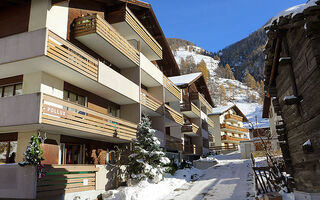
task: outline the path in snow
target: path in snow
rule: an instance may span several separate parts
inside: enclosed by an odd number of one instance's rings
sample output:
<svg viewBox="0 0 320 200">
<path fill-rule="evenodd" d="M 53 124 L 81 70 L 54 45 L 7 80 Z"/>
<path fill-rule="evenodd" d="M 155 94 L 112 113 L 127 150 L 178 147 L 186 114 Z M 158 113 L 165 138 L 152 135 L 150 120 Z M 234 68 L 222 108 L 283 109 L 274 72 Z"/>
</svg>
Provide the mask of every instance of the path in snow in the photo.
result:
<svg viewBox="0 0 320 200">
<path fill-rule="evenodd" d="M 204 175 L 200 177 L 199 181 L 188 183 L 179 188 L 175 189 L 175 191 L 168 195 L 164 200 L 254 200 L 254 188 L 252 172 L 251 165 L 251 160 L 246 160 L 240 159 L 240 153 L 235 153 L 227 155 L 217 156 L 215 157 L 219 160 L 219 164 L 215 166 L 204 171 Z"/>
</svg>

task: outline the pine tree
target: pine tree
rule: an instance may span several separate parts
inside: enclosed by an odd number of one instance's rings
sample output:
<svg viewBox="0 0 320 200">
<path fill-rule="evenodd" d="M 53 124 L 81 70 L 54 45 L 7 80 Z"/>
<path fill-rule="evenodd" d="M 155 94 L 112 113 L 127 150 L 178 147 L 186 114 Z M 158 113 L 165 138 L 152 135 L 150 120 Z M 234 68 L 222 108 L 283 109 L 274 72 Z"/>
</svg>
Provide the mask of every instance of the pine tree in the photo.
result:
<svg viewBox="0 0 320 200">
<path fill-rule="evenodd" d="M 41 148 L 38 136 L 35 133 L 34 136 L 31 137 L 29 145 L 26 150 L 24 154 L 24 161 L 19 164 L 22 165 L 37 165 L 41 164 L 41 161 L 44 160 L 43 156 L 43 152 Z"/>
<path fill-rule="evenodd" d="M 134 153 L 129 156 L 128 174 L 134 179 L 138 181 L 148 179 L 150 179 L 156 182 L 160 181 L 162 178 L 162 176 L 166 169 L 165 165 L 169 164 L 170 160 L 165 156 L 165 154 L 160 147 L 160 141 L 155 137 L 153 128 L 151 130 L 151 122 L 147 116 L 142 116 L 142 119 L 138 126 L 137 135 L 137 139 L 133 140 Z"/>
</svg>

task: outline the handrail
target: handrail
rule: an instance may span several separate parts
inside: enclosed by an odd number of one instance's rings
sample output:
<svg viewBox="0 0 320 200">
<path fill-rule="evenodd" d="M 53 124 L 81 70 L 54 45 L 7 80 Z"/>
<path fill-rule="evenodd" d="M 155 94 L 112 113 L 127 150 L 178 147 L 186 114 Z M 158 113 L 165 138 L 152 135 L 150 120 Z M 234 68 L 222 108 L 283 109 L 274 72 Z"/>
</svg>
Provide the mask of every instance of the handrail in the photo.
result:
<svg viewBox="0 0 320 200">
<path fill-rule="evenodd" d="M 248 129 L 246 128 L 238 127 L 227 124 L 221 124 L 220 127 L 222 129 L 227 128 L 225 129 L 230 129 L 235 130 L 241 132 L 248 132 Z"/>
<path fill-rule="evenodd" d="M 147 107 L 154 111 L 161 113 L 163 113 L 162 106 L 163 103 L 162 102 L 151 95 L 145 90 L 143 89 L 141 89 L 141 104 L 142 104 Z"/>
<path fill-rule="evenodd" d="M 246 141 L 250 139 L 245 138 L 241 138 L 233 137 L 225 135 L 223 135 L 222 137 L 221 135 L 221 140 L 225 140 L 240 141 Z"/>
<path fill-rule="evenodd" d="M 243 119 L 243 117 L 237 115 L 231 114 L 227 114 L 226 116 L 225 114 L 225 119 L 233 119 L 238 121 L 242 121 Z"/>
<path fill-rule="evenodd" d="M 181 90 L 171 81 L 164 75 L 163 77 L 164 79 L 164 87 L 166 88 L 174 95 L 180 100 L 181 100 Z"/>
<path fill-rule="evenodd" d="M 101 134 L 112 137 L 118 137 L 121 139 L 130 140 L 136 137 L 136 131 L 137 125 L 133 123 L 107 114 L 103 114 L 83 106 L 49 95 L 43 94 L 42 118 L 42 122 L 57 125 L 68 127 L 73 129 L 77 129 L 82 130 L 87 132 L 91 132 Z"/>
</svg>

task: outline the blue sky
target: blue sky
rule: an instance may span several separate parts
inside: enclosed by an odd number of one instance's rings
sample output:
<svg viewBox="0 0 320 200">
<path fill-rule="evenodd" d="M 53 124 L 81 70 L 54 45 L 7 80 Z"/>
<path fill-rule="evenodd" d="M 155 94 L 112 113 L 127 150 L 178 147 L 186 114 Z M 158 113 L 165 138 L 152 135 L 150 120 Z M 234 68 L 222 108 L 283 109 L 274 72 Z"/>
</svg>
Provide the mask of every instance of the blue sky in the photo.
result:
<svg viewBox="0 0 320 200">
<path fill-rule="evenodd" d="M 214 52 L 246 37 L 251 33 L 263 26 L 269 19 L 276 15 L 281 11 L 293 6 L 306 2 L 306 0 L 143 0 L 151 4 L 166 37 L 170 38 L 171 37 L 184 39 L 188 40 L 201 47 L 207 50 Z"/>
</svg>

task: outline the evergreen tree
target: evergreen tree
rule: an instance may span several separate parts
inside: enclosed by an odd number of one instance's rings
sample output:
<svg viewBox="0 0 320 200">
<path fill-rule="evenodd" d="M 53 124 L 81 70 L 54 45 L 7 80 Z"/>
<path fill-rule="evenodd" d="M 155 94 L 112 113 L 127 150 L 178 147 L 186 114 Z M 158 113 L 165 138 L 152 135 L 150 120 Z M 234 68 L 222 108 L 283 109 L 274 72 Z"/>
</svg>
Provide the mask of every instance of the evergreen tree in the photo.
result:
<svg viewBox="0 0 320 200">
<path fill-rule="evenodd" d="M 137 135 L 137 139 L 133 139 L 133 148 L 134 146 L 133 154 L 130 155 L 129 158 L 128 172 L 131 177 L 132 178 L 138 181 L 148 179 L 150 179 L 156 182 L 160 181 L 162 178 L 162 176 L 166 169 L 165 165 L 169 164 L 170 160 L 165 156 L 165 154 L 160 147 L 160 141 L 155 137 L 153 128 L 151 130 L 151 122 L 147 116 L 142 116 L 142 119 L 138 126 Z"/>
<path fill-rule="evenodd" d="M 19 164 L 24 165 L 37 165 L 41 164 L 41 161 L 44 160 L 43 156 L 43 152 L 41 148 L 38 136 L 35 133 L 34 136 L 31 137 L 29 145 L 26 150 L 24 154 L 24 161 Z"/>
</svg>

